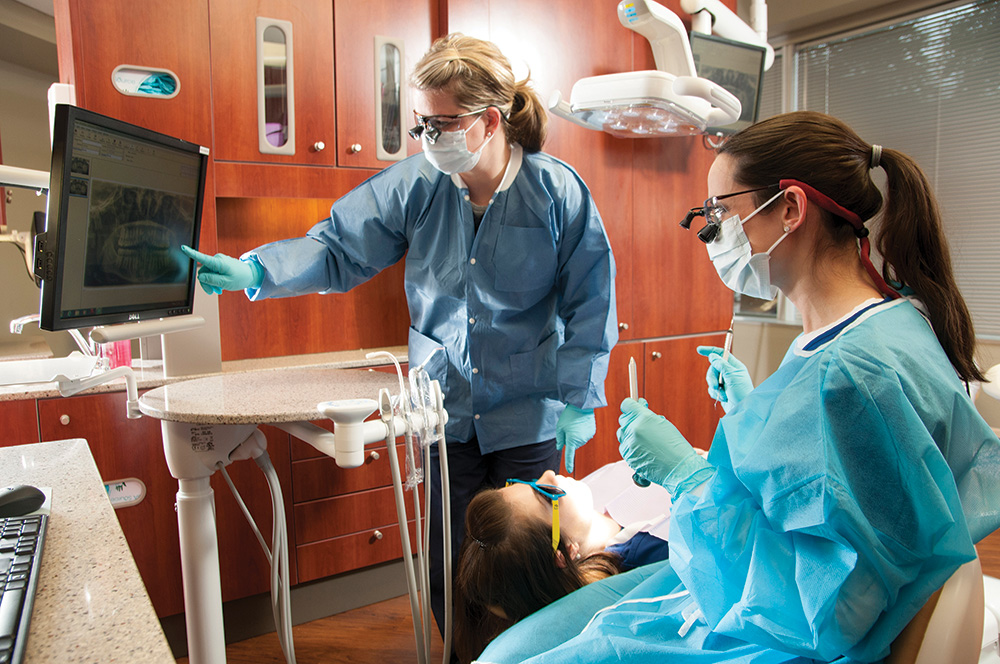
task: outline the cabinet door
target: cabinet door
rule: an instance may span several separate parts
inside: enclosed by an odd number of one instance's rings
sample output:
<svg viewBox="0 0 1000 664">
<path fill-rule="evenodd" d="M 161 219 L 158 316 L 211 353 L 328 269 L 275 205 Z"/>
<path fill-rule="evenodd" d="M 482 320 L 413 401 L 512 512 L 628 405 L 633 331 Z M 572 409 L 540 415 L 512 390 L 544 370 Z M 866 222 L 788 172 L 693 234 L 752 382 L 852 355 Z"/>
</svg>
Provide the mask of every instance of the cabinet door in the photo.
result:
<svg viewBox="0 0 1000 664">
<path fill-rule="evenodd" d="M 36 412 L 36 400 L 17 400 L 19 401 L 0 402 L 0 420 L 3 424 L 4 429 L 3 434 L 0 438 L 0 447 L 39 442 L 38 424 Z"/>
<path fill-rule="evenodd" d="M 239 0 L 210 0 L 211 29 L 212 99 L 215 122 L 215 159 L 221 160 L 266 162 L 332 166 L 334 138 L 333 11 L 331 2 L 297 2 L 290 0 L 263 0 L 249 4 Z M 288 105 L 289 114 L 294 114 L 294 154 L 265 154 L 260 151 L 258 137 L 257 16 L 291 23 L 291 51 L 293 78 L 293 103 Z"/>
<path fill-rule="evenodd" d="M 621 459 L 618 447 L 617 430 L 619 426 L 620 404 L 625 397 L 629 396 L 628 363 L 633 356 L 636 360 L 638 384 L 642 395 L 644 343 L 619 343 L 612 351 L 605 386 L 607 406 L 596 410 L 597 432 L 592 440 L 576 453 L 574 477 L 581 478 L 606 464 L 615 462 Z"/>
<path fill-rule="evenodd" d="M 178 531 L 174 506 L 177 484 L 167 470 L 161 441 L 159 420 L 151 418 L 126 419 L 125 393 L 119 392 L 67 398 L 43 399 L 38 401 L 41 440 L 45 441 L 71 438 L 83 438 L 87 440 L 101 476 L 105 482 L 133 478 L 140 480 L 146 485 L 146 496 L 140 503 L 115 510 L 122 528 L 158 616 L 176 614 L 183 610 Z M 54 500 L 59 500 L 59 487 L 54 487 Z"/>
<path fill-rule="evenodd" d="M 725 336 L 717 334 L 649 342 L 645 344 L 644 367 L 644 395 L 652 410 L 664 416 L 674 424 L 692 446 L 707 450 L 710 446 L 718 421 L 725 414 L 721 404 L 717 404 L 708 395 L 705 377 L 708 367 L 707 360 L 696 353 L 696 347 L 702 345 L 722 346 Z"/>
<path fill-rule="evenodd" d="M 404 102 L 399 112 L 407 154 L 420 152 L 420 144 L 404 134 L 414 123 L 408 91 L 408 78 L 415 65 L 428 49 L 431 43 L 432 25 L 436 25 L 438 3 L 431 0 L 369 0 L 365 2 L 339 1 L 334 6 L 337 107 L 337 164 L 343 166 L 373 168 L 382 168 L 393 162 L 379 160 L 376 151 L 376 107 L 382 100 L 382 90 L 376 89 L 375 66 L 376 56 L 375 37 L 380 36 L 403 44 L 403 64 L 400 83 Z"/>
</svg>

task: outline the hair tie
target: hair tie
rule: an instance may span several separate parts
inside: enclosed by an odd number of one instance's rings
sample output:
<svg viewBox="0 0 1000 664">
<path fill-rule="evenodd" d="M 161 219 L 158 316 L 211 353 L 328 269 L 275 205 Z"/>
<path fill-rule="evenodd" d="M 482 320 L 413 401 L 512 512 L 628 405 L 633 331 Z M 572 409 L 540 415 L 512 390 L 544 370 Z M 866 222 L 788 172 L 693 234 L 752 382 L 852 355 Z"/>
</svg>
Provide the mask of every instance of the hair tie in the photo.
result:
<svg viewBox="0 0 1000 664">
<path fill-rule="evenodd" d="M 485 549 L 487 548 L 487 544 L 477 538 L 473 537 L 472 539 L 479 545 L 480 549 L 486 550 Z"/>
<path fill-rule="evenodd" d="M 871 151 L 870 165 L 870 169 L 876 169 L 880 164 L 882 152 L 882 146 L 876 144 L 872 144 Z"/>
</svg>

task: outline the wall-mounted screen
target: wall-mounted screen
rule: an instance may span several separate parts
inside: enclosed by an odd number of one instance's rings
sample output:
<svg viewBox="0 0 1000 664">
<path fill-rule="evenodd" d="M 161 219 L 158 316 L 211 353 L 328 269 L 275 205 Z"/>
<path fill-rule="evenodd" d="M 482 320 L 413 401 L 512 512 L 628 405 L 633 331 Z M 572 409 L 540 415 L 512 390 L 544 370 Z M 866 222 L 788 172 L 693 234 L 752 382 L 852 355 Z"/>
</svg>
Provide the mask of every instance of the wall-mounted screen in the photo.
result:
<svg viewBox="0 0 1000 664">
<path fill-rule="evenodd" d="M 742 106 L 741 114 L 737 122 L 721 127 L 708 127 L 705 132 L 711 133 L 732 134 L 757 121 L 764 70 L 766 51 L 763 47 L 695 32 L 691 32 L 690 37 L 692 54 L 698 76 L 712 81 L 723 87 L 738 98 Z"/>
<path fill-rule="evenodd" d="M 192 312 L 195 276 L 193 263 L 179 250 L 182 243 L 197 248 L 204 197 L 208 155 L 207 148 L 73 106 L 56 105 L 52 156 L 45 232 L 36 238 L 35 273 L 41 280 L 40 326 L 47 330 L 79 328 L 187 314 Z"/>
</svg>

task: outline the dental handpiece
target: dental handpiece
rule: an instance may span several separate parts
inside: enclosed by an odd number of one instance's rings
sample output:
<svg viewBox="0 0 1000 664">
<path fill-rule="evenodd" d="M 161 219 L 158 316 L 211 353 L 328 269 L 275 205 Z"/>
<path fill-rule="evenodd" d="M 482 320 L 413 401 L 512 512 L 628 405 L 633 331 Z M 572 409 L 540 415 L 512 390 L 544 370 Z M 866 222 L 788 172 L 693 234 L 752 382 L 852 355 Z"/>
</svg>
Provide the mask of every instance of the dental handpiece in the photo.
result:
<svg viewBox="0 0 1000 664">
<path fill-rule="evenodd" d="M 733 329 L 735 318 L 733 318 L 727 331 L 725 338 L 722 358 L 724 362 L 729 359 L 732 345 L 734 331 Z M 721 371 L 719 377 L 718 386 L 720 390 L 724 390 L 724 381 Z"/>
<path fill-rule="evenodd" d="M 631 357 L 629 361 L 628 369 L 629 373 L 629 396 L 634 400 L 638 400 L 638 393 L 637 370 L 635 358 Z M 635 485 L 642 487 L 646 487 L 650 485 L 650 481 L 644 478 L 636 471 L 632 478 Z"/>
</svg>

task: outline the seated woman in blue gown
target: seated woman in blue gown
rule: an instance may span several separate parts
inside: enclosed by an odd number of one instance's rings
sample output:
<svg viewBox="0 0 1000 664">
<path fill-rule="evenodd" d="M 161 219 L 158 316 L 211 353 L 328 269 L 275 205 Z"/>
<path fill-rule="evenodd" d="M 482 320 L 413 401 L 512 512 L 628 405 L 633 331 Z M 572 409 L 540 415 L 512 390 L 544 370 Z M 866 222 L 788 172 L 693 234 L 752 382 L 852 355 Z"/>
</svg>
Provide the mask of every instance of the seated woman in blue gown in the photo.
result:
<svg viewBox="0 0 1000 664">
<path fill-rule="evenodd" d="M 879 662 L 887 656 L 894 638 L 959 566 L 977 556 L 973 545 L 1000 526 L 1000 442 L 969 399 L 968 382 L 984 379 L 974 360 L 975 338 L 971 318 L 953 274 L 944 228 L 929 182 L 913 160 L 901 152 L 866 142 L 838 119 L 814 112 L 797 112 L 766 119 L 729 138 L 720 149 L 708 176 L 708 199 L 690 211 L 685 225 L 701 215 L 706 223 L 698 234 L 721 278 L 733 291 L 768 300 L 781 290 L 802 314 L 803 329 L 774 374 L 754 388 L 744 366 L 718 349 L 700 349 L 710 362 L 708 386 L 726 407 L 706 458 L 698 456 L 677 429 L 642 401 L 627 399 L 621 404 L 620 452 L 632 468 L 671 493 L 669 561 L 617 600 L 576 612 L 576 599 L 621 576 L 595 583 L 535 614 L 562 633 L 559 644 L 515 660 L 550 664 L 592 662 Z M 481 655 L 481 661 L 501 662 L 511 634 L 501 636 Z M 867 222 L 879 215 L 875 241 L 883 266 L 873 266 Z M 876 168 L 885 172 L 885 197 L 871 175 Z"/>
</svg>

